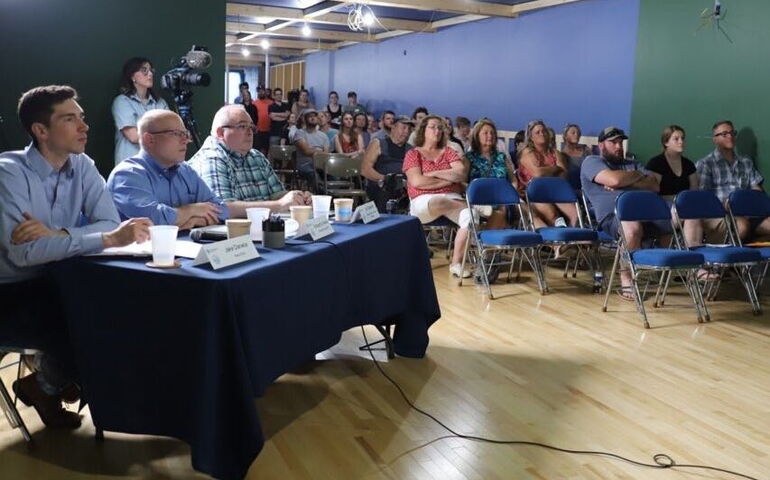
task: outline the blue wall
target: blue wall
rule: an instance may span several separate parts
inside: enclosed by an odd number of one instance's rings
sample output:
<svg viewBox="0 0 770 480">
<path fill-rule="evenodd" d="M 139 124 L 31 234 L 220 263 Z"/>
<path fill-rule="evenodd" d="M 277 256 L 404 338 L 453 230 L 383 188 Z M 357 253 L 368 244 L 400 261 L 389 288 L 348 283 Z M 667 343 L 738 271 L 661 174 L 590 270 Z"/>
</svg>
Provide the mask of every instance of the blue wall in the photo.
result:
<svg viewBox="0 0 770 480">
<path fill-rule="evenodd" d="M 639 0 L 587 0 L 534 12 L 515 19 L 487 19 L 447 28 L 437 33 L 416 33 L 383 41 L 377 44 L 360 44 L 336 51 L 311 54 L 307 58 L 306 83 L 317 106 L 325 106 L 328 91 L 337 89 L 343 102 L 347 90 L 356 90 L 360 101 L 378 113 L 386 109 L 409 115 L 417 105 L 426 105 L 430 111 L 450 116 L 463 115 L 473 120 L 485 116 L 492 118 L 502 130 L 518 130 L 532 119 L 541 118 L 559 131 L 566 123 L 579 123 L 586 135 L 595 135 L 604 127 L 611 124 L 627 129 L 630 124 Z"/>
</svg>

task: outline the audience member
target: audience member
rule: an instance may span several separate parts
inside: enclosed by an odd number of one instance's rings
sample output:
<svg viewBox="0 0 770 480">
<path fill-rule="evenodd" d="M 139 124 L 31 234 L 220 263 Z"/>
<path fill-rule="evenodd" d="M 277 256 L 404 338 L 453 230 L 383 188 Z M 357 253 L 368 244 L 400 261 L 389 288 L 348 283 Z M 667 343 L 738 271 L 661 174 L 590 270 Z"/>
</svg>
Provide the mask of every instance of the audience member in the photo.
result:
<svg viewBox="0 0 770 480">
<path fill-rule="evenodd" d="M 413 122 L 408 116 L 402 116 L 395 119 L 390 128 L 389 135 L 383 139 L 373 137 L 371 142 L 366 150 L 362 164 L 361 173 L 366 180 L 366 190 L 370 200 L 373 200 L 381 212 L 386 211 L 386 203 L 388 199 L 388 192 L 383 191 L 383 183 L 386 175 L 397 175 L 402 173 L 405 155 L 413 147 L 407 143 L 407 139 L 413 127 Z"/>
<path fill-rule="evenodd" d="M 273 104 L 269 106 L 268 110 L 271 121 L 270 126 L 270 132 L 269 145 L 279 145 L 282 133 L 286 127 L 288 118 L 290 114 L 289 107 L 283 100 L 283 91 L 280 87 L 273 90 Z"/>
<path fill-rule="evenodd" d="M 395 120 L 395 113 L 390 110 L 385 110 L 382 114 L 380 120 L 381 128 L 371 135 L 371 139 L 375 139 L 381 140 L 386 138 L 390 135 L 390 130 Z"/>
<path fill-rule="evenodd" d="M 330 120 L 329 114 L 326 110 L 318 112 L 319 128 L 320 131 L 325 133 L 329 139 L 330 151 L 334 152 L 340 150 L 336 150 L 335 145 L 335 139 L 340 131 L 332 127 Z"/>
<path fill-rule="evenodd" d="M 327 153 L 330 151 L 328 135 L 318 130 L 318 112 L 314 109 L 304 110 L 301 116 L 302 128 L 296 131 L 294 143 L 296 149 L 297 168 L 300 176 L 306 180 L 312 192 L 319 192 L 319 182 L 314 165 L 313 154 L 320 152 Z"/>
<path fill-rule="evenodd" d="M 187 146 L 190 141 L 190 133 L 186 130 L 180 117 L 174 112 L 157 110 L 149 112 L 138 122 L 141 152 L 117 165 L 108 178 L 107 187 L 122 218 L 142 216 L 149 218 L 157 225 L 178 225 L 182 230 L 219 223 L 228 217 L 228 209 L 191 167 L 184 162 Z"/>
<path fill-rule="evenodd" d="M 713 191 L 722 202 L 726 202 L 733 191 L 740 189 L 749 189 L 762 190 L 763 177 L 754 165 L 751 159 L 735 150 L 737 133 L 732 122 L 728 120 L 724 120 L 716 122 L 712 128 L 712 139 L 716 148 L 709 154 L 697 162 L 697 172 L 699 176 L 699 185 L 701 189 Z M 750 235 L 763 236 L 770 235 L 770 218 L 748 218 L 741 217 L 736 218 L 740 239 L 747 239 Z M 726 225 L 722 219 L 708 219 L 703 222 L 708 243 L 722 243 L 726 237 Z"/>
<path fill-rule="evenodd" d="M 373 135 L 380 130 L 379 129 L 378 123 L 375 117 L 371 114 L 367 114 L 368 129 L 367 130 L 370 134 L 370 140 L 372 135 Z"/>
<path fill-rule="evenodd" d="M 580 189 L 580 168 L 584 159 L 588 156 L 592 154 L 591 148 L 587 145 L 579 143 L 582 135 L 580 127 L 575 124 L 568 124 L 563 131 L 563 140 L 561 150 L 567 161 L 568 174 L 567 177 L 574 188 Z"/>
<path fill-rule="evenodd" d="M 287 123 L 282 133 L 280 143 L 282 145 L 286 145 L 293 144 L 298 127 L 297 116 L 293 113 L 291 113 L 288 118 Z"/>
<path fill-rule="evenodd" d="M 315 108 L 313 104 L 309 100 L 309 92 L 306 88 L 302 88 L 299 93 L 299 97 L 297 101 L 292 105 L 291 112 L 299 119 L 303 111 L 310 109 L 314 110 Z"/>
<path fill-rule="evenodd" d="M 341 118 L 343 111 L 342 107 L 339 103 L 339 97 L 336 91 L 330 91 L 328 98 L 328 103 L 326 107 L 326 110 L 330 118 L 330 122 L 334 128 L 339 129 L 341 124 Z"/>
<path fill-rule="evenodd" d="M 366 114 L 367 112 L 366 108 L 358 103 L 357 99 L 357 95 L 355 91 L 351 91 L 347 93 L 348 104 L 343 107 L 343 113 L 347 112 L 351 113 L 355 116 L 360 113 Z"/>
<path fill-rule="evenodd" d="M 586 156 L 581 167 L 581 182 L 583 191 L 594 208 L 599 228 L 616 239 L 619 235 L 619 230 L 622 226 L 628 249 L 632 251 L 640 248 L 643 235 L 664 235 L 672 233 L 671 223 L 667 221 L 645 222 L 619 222 L 614 212 L 616 198 L 625 190 L 648 190 L 658 193 L 660 186 L 659 177 L 634 160 L 625 159 L 623 141 L 628 138 L 621 129 L 614 127 L 607 127 L 598 136 L 600 155 Z M 620 273 L 622 287 L 620 294 L 623 299 L 633 301 L 634 297 L 631 288 L 632 280 L 628 266 L 622 266 Z"/>
<path fill-rule="evenodd" d="M 134 57 L 126 61 L 123 67 L 121 80 L 120 93 L 114 100 L 112 106 L 112 113 L 116 126 L 114 160 L 116 165 L 123 160 L 134 155 L 139 151 L 137 127 L 138 122 L 145 112 L 156 109 L 169 110 L 168 103 L 154 92 L 153 87 L 155 70 L 148 58 Z"/>
<path fill-rule="evenodd" d="M 244 91 L 248 91 L 249 93 L 249 97 L 251 97 L 251 94 L 249 90 L 249 83 L 247 82 L 243 82 L 239 84 L 239 95 L 234 99 L 233 103 L 236 104 L 242 104 L 243 102 L 243 95 Z"/>
<path fill-rule="evenodd" d="M 413 112 L 412 116 L 415 126 L 415 132 L 414 130 L 407 141 L 412 145 L 414 145 L 416 134 L 416 129 L 418 129 L 421 122 L 429 113 L 426 107 L 422 106 L 418 106 Z"/>
<path fill-rule="evenodd" d="M 514 168 L 511 160 L 505 152 L 498 150 L 498 138 L 497 129 L 494 123 L 487 119 L 482 119 L 476 123 L 469 137 L 469 151 L 464 155 L 469 166 L 469 182 L 479 178 L 500 178 L 515 184 L 515 177 Z M 494 229 L 505 228 L 507 223 L 506 218 L 506 211 L 504 207 L 495 209 L 489 217 L 487 224 L 488 228 Z"/>
<path fill-rule="evenodd" d="M 366 113 L 355 113 L 353 118 L 354 120 L 354 128 L 357 133 L 362 136 L 363 140 L 363 148 L 366 148 L 368 146 L 371 136 L 368 130 L 368 119 Z"/>
<path fill-rule="evenodd" d="M 251 119 L 253 124 L 257 125 L 258 119 L 258 112 L 257 108 L 253 103 L 249 90 L 243 90 L 241 97 L 241 103 L 235 105 L 242 105 Z"/>
<path fill-rule="evenodd" d="M 215 195 L 223 200 L 227 206 L 231 217 L 246 217 L 246 208 L 259 207 L 269 208 L 274 212 L 288 211 L 290 206 L 310 204 L 310 192 L 286 191 L 264 155 L 252 147 L 252 140 L 254 133 L 254 125 L 245 111 L 237 105 L 223 106 L 214 116 L 211 133 L 200 149 L 188 162 L 208 186 Z"/>
<path fill-rule="evenodd" d="M 353 127 L 353 115 L 349 112 L 345 112 L 342 117 L 342 126 L 340 132 L 335 138 L 334 142 L 336 152 L 354 156 L 364 152 L 364 140 L 362 135 Z"/>
<path fill-rule="evenodd" d="M 21 337 L 32 335 L 38 340 L 43 352 L 34 357 L 35 372 L 14 382 L 13 389 L 23 403 L 33 406 L 47 427 L 70 429 L 79 428 L 81 416 L 62 407 L 62 398 L 77 401 L 80 392 L 72 382 L 67 363 L 49 342 L 64 333 L 65 328 L 55 301 L 56 294 L 41 274 L 42 265 L 78 255 L 98 252 L 105 248 L 123 246 L 148 239 L 151 222 L 145 218 L 133 219 L 120 223 L 117 211 L 91 158 L 84 153 L 89 131 L 75 90 L 67 86 L 46 86 L 31 89 L 22 95 L 18 104 L 19 120 L 33 141 L 24 150 L 0 153 L 0 294 L 3 317 L 18 322 L 12 333 Z"/>
<path fill-rule="evenodd" d="M 444 117 L 445 123 L 447 130 L 448 141 L 449 141 L 448 145 L 456 151 L 461 157 L 465 161 L 464 155 L 465 151 L 462 143 L 459 139 L 454 136 L 454 129 L 452 123 L 451 117 Z"/>
<path fill-rule="evenodd" d="M 254 103 L 258 111 L 258 121 L 256 124 L 256 133 L 253 146 L 266 155 L 270 144 L 271 122 L 271 117 L 269 111 L 270 107 L 274 104 L 273 100 L 268 98 L 264 86 L 260 85 L 257 91 L 258 96 Z"/>
<path fill-rule="evenodd" d="M 567 174 L 567 164 L 560 152 L 556 151 L 554 141 L 545 124 L 540 119 L 529 123 L 526 132 L 526 143 L 519 159 L 519 167 L 517 171 L 518 188 L 523 197 L 527 187 L 532 178 L 546 176 L 561 177 L 565 178 Z M 531 209 L 536 227 L 549 226 L 574 226 L 577 222 L 577 212 L 574 204 L 552 204 L 536 203 L 527 206 Z"/>
<path fill-rule="evenodd" d="M 471 124 L 470 120 L 466 117 L 462 116 L 457 116 L 455 120 L 455 124 L 454 135 L 459 141 L 465 151 L 469 150 L 471 146 L 470 144 L 471 142 L 470 136 L 471 130 Z"/>
<path fill-rule="evenodd" d="M 403 164 L 403 170 L 407 177 L 407 190 L 411 201 L 410 213 L 419 218 L 422 223 L 428 223 L 444 215 L 458 225 L 450 271 L 455 276 L 470 277 L 470 270 L 463 271 L 461 263 L 468 234 L 468 227 L 471 220 L 471 213 L 461 195 L 463 188 L 462 183 L 468 179 L 468 172 L 463 161 L 455 151 L 447 146 L 447 128 L 443 119 L 439 116 L 431 115 L 424 118 L 418 127 L 415 139 L 415 147 L 407 152 Z"/>
</svg>

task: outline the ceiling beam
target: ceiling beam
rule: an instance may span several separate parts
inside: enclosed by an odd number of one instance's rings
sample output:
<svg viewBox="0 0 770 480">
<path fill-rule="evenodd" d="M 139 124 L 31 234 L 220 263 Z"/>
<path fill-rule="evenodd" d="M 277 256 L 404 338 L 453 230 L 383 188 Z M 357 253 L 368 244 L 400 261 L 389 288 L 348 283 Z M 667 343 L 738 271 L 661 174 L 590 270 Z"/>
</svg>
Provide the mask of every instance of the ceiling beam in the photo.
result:
<svg viewBox="0 0 770 480">
<path fill-rule="evenodd" d="M 278 48 L 293 49 L 301 51 L 305 49 L 326 50 L 337 50 L 336 44 L 328 43 L 323 43 L 319 41 L 310 41 L 286 40 L 275 38 L 269 38 L 270 48 Z M 262 39 L 253 39 L 246 41 L 236 40 L 234 42 L 226 42 L 244 46 L 260 46 Z"/>
<path fill-rule="evenodd" d="M 282 20 L 304 21 L 340 25 L 347 25 L 348 14 L 334 12 L 322 13 L 324 9 L 306 15 L 303 10 L 280 7 L 273 7 L 235 3 L 226 3 L 226 14 L 230 16 L 261 17 Z M 384 18 L 377 18 L 381 24 L 388 30 L 435 31 L 429 22 Z"/>
<path fill-rule="evenodd" d="M 525 3 L 519 4 L 513 6 L 513 12 L 517 14 L 540 9 L 547 8 L 564 4 L 573 3 L 580 1 L 586 1 L 584 0 L 536 0 Z"/>
<path fill-rule="evenodd" d="M 366 4 L 398 8 L 446 12 L 450 13 L 479 15 L 501 17 L 512 17 L 516 16 L 512 6 L 498 3 L 490 3 L 462 0 L 367 0 Z"/>
<path fill-rule="evenodd" d="M 376 36 L 365 33 L 358 33 L 347 31 L 339 31 L 316 29 L 312 29 L 312 33 L 310 37 L 305 37 L 302 32 L 302 28 L 292 27 L 284 28 L 280 30 L 272 31 L 266 31 L 263 24 L 258 24 L 235 22 L 226 22 L 226 31 L 253 34 L 276 36 L 284 36 L 295 37 L 305 39 L 311 38 L 325 40 L 363 42 L 361 43 L 377 42 Z"/>
</svg>

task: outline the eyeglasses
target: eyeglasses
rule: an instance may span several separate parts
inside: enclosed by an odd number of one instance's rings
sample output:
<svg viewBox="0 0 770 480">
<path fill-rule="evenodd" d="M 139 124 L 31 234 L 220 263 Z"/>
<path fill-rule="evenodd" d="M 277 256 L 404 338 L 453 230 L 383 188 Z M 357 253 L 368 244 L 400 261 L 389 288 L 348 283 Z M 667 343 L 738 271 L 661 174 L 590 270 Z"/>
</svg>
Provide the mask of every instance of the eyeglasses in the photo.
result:
<svg viewBox="0 0 770 480">
<path fill-rule="evenodd" d="M 147 132 L 153 135 L 170 134 L 177 137 L 180 140 L 188 140 L 192 137 L 188 130 L 162 130 L 164 131 L 152 132 Z"/>
<path fill-rule="evenodd" d="M 713 137 L 721 137 L 725 138 L 729 136 L 736 137 L 738 132 L 734 130 L 729 130 L 731 131 L 727 131 L 716 133 L 714 133 Z"/>
<path fill-rule="evenodd" d="M 154 74 L 156 70 L 154 68 L 150 67 L 142 67 L 138 70 L 144 75 L 149 75 L 150 73 Z"/>
<path fill-rule="evenodd" d="M 222 128 L 229 128 L 233 129 L 238 130 L 241 132 L 245 132 L 249 130 L 253 131 L 252 132 L 256 131 L 256 126 L 253 124 L 239 124 L 235 125 L 223 125 Z"/>
</svg>

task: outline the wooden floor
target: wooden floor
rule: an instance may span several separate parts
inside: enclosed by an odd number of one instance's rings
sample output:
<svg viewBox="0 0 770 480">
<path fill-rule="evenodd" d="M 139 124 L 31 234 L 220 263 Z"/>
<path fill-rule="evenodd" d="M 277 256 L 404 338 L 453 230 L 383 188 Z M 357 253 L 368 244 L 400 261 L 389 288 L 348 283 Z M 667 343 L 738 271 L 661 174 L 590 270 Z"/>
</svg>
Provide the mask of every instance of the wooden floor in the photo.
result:
<svg viewBox="0 0 770 480">
<path fill-rule="evenodd" d="M 520 283 L 498 284 L 495 290 L 502 297 L 489 303 L 476 285 L 455 286 L 442 259 L 434 260 L 434 273 L 443 316 L 430 330 L 431 343 L 424 360 L 398 358 L 382 365 L 416 403 L 461 432 L 489 437 L 544 442 L 574 449 L 608 450 L 646 462 L 656 453 L 670 453 L 679 463 L 705 463 L 761 478 L 770 478 L 770 322 L 767 315 L 754 317 L 735 289 L 732 298 L 711 303 L 713 323 L 698 326 L 687 297 L 678 292 L 662 310 L 649 309 L 652 329 L 644 330 L 632 304 L 613 298 L 608 313 L 600 312 L 600 297 L 591 294 L 586 273 L 568 281 L 550 269 L 551 294 L 539 296 L 530 273 Z M 351 330 L 334 349 L 320 354 L 307 373 L 282 376 L 256 403 L 268 441 L 249 471 L 248 479 L 659 479 L 663 480 L 732 478 L 723 474 L 656 471 L 601 457 L 568 455 L 531 447 L 500 446 L 451 438 L 440 427 L 408 407 L 357 346 L 363 342 L 360 330 Z M 0 479 L 176 479 L 207 478 L 191 470 L 188 447 L 173 439 L 108 433 L 105 443 L 96 445 L 88 416 L 81 429 L 71 434 L 45 431 L 31 408 L 21 410 L 39 445 L 33 452 L 28 451 L 19 434 L 0 418 Z M 770 311 L 767 289 L 763 306 Z M 7 370 L 2 373 L 7 382 L 12 374 Z"/>
</svg>

